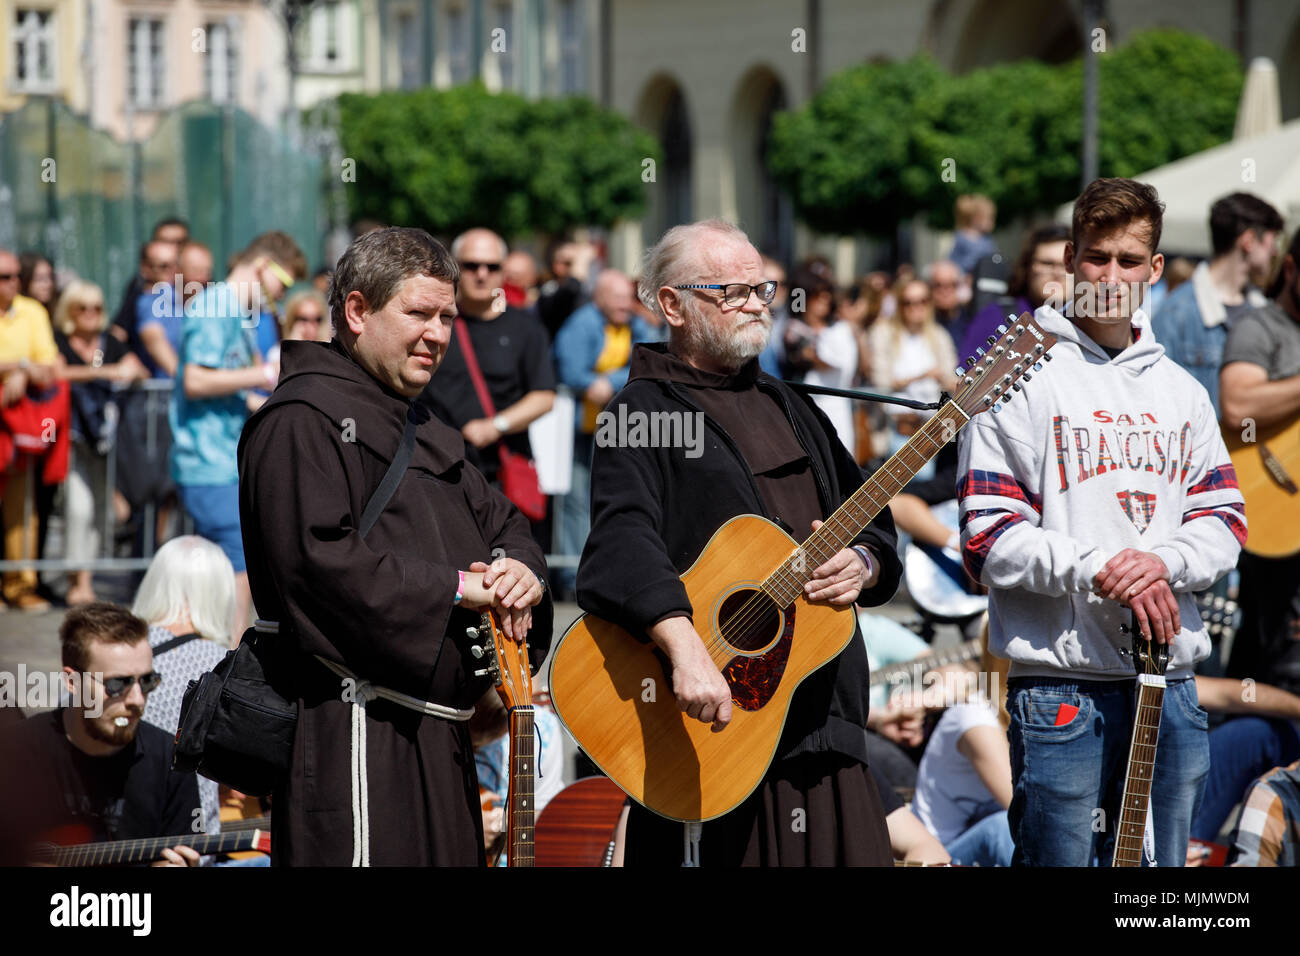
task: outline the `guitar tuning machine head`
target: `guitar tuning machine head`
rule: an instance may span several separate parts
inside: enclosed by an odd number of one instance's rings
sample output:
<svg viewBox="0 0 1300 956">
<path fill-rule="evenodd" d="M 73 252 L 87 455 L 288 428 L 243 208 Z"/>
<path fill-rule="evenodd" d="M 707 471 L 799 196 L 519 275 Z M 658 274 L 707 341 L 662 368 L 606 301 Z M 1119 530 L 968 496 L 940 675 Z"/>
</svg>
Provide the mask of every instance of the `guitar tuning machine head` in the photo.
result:
<svg viewBox="0 0 1300 956">
<path fill-rule="evenodd" d="M 471 645 L 470 650 L 473 657 L 480 660 L 484 655 L 484 649 L 478 645 Z"/>
<path fill-rule="evenodd" d="M 466 627 L 466 637 L 472 640 L 477 640 L 480 636 L 480 632 L 478 628 L 472 627 Z"/>
</svg>

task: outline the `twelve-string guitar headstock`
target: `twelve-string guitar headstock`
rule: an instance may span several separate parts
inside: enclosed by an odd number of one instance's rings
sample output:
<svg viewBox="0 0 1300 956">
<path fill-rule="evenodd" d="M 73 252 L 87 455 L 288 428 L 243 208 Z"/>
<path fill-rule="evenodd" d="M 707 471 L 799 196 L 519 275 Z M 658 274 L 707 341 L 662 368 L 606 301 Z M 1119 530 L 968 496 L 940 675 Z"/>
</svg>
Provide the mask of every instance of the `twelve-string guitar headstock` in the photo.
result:
<svg viewBox="0 0 1300 956">
<path fill-rule="evenodd" d="M 979 349 L 955 370 L 958 382 L 953 401 L 970 417 L 990 409 L 996 413 L 1014 392 L 1022 391 L 1022 382 L 1030 382 L 1033 372 L 1041 371 L 1043 362 L 1052 360 L 1049 350 L 1057 341 L 1055 337 L 1039 328 L 1030 313 L 1026 312 L 1008 325 L 999 326 L 997 335 L 987 337 L 987 350 Z"/>
</svg>

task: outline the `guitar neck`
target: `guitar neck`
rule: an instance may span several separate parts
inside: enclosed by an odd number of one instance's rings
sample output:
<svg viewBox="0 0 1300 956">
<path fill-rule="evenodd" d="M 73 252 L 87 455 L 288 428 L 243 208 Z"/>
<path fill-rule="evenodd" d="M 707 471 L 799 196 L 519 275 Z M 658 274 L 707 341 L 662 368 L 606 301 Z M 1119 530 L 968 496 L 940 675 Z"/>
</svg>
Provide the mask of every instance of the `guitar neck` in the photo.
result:
<svg viewBox="0 0 1300 956">
<path fill-rule="evenodd" d="M 179 845 L 192 847 L 202 855 L 254 850 L 262 844 L 263 833 L 259 829 L 207 835 L 185 836 L 175 835 L 50 848 L 38 854 L 39 861 L 59 866 L 90 866 L 119 865 L 152 862 L 163 858 L 162 851 Z"/>
<path fill-rule="evenodd" d="M 1112 866 L 1120 867 L 1137 867 L 1141 865 L 1152 778 L 1156 755 L 1165 686 L 1164 676 L 1139 673 L 1137 705 L 1120 814 L 1116 834 Z"/>
<path fill-rule="evenodd" d="M 846 500 L 763 584 L 763 589 L 782 607 L 795 600 L 818 567 L 851 543 L 933 456 L 965 426 L 969 418 L 955 402 L 949 401 L 913 435 L 911 439 Z"/>
<path fill-rule="evenodd" d="M 894 682 L 901 678 L 908 678 L 913 683 L 919 681 L 924 674 L 941 667 L 969 661 L 979 657 L 982 652 L 979 639 L 975 638 L 946 651 L 927 655 L 884 667 L 872 672 L 869 686 L 874 687 Z"/>
<path fill-rule="evenodd" d="M 507 798 L 508 814 L 508 852 L 507 865 L 511 867 L 534 867 L 535 825 L 536 814 L 534 799 L 535 759 L 534 713 L 532 705 L 515 707 L 510 710 L 510 780 Z"/>
</svg>

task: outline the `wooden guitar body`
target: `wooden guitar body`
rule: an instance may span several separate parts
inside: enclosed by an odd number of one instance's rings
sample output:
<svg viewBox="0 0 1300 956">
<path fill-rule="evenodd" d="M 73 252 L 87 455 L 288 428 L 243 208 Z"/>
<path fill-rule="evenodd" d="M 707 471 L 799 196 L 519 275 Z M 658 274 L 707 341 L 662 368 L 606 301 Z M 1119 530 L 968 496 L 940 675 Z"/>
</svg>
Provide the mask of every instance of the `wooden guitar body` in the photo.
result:
<svg viewBox="0 0 1300 956">
<path fill-rule="evenodd" d="M 800 546 L 776 524 L 754 515 L 740 515 L 723 524 L 682 579 L 692 606 L 694 625 L 732 689 L 733 721 L 721 733 L 681 712 L 673 694 L 667 660 L 648 639 L 639 640 L 620 627 L 593 616 L 583 616 L 569 628 L 554 650 L 551 684 L 552 701 L 562 722 L 601 770 L 638 802 L 673 820 L 710 820 L 734 808 L 754 790 L 771 763 L 796 687 L 811 673 L 841 652 L 855 632 L 852 608 L 808 603 L 800 596 L 781 609 L 755 592 Z M 749 627 L 730 629 L 727 640 L 719 627 L 719 617 L 740 617 Z M 737 614 L 750 601 L 755 606 Z"/>
<path fill-rule="evenodd" d="M 1238 479 L 1238 484 L 1246 504 L 1249 525 L 1245 550 L 1256 555 L 1273 558 L 1290 556 L 1300 551 L 1300 521 L 1295 520 L 1300 516 L 1300 418 L 1293 422 L 1260 430 L 1252 442 L 1243 442 L 1239 431 L 1224 428 L 1223 437 Z"/>
</svg>

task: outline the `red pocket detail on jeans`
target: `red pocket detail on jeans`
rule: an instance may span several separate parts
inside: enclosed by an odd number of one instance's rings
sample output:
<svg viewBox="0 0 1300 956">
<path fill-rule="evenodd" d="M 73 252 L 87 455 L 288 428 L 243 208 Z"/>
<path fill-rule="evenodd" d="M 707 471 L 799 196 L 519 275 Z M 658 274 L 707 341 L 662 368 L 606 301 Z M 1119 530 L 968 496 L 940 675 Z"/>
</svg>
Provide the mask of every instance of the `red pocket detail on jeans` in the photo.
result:
<svg viewBox="0 0 1300 956">
<path fill-rule="evenodd" d="M 1079 710 L 1078 706 L 1061 703 L 1059 706 L 1055 721 L 1054 726 L 1061 726 L 1067 724 L 1072 721 L 1077 714 Z"/>
</svg>

